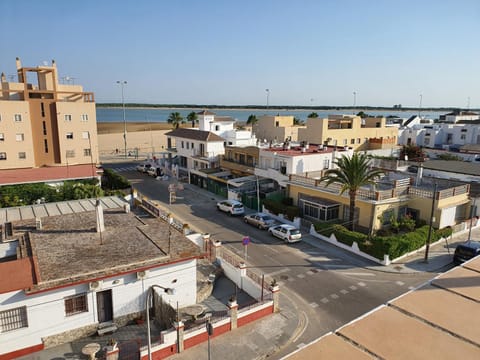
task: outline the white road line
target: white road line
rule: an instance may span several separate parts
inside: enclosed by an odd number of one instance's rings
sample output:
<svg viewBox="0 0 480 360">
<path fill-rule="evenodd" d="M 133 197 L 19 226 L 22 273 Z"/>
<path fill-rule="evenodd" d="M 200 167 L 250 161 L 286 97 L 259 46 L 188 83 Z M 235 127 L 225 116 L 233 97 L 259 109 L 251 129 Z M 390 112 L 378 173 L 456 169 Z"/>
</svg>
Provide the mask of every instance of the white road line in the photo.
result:
<svg viewBox="0 0 480 360">
<path fill-rule="evenodd" d="M 353 285 L 348 287 L 350 288 L 350 289 L 354 291 L 358 288 L 357 287 Z"/>
<path fill-rule="evenodd" d="M 331 258 L 329 258 L 325 256 L 313 256 L 315 257 L 310 257 L 306 259 L 306 260 L 314 262 L 321 261 L 342 261 L 341 259 Z"/>
<path fill-rule="evenodd" d="M 366 285 L 366 284 L 362 282 L 359 282 L 356 284 L 362 287 L 365 287 Z"/>
<path fill-rule="evenodd" d="M 355 273 L 345 272 L 341 272 L 341 274 L 353 276 L 376 276 L 376 274 L 372 273 Z"/>
<path fill-rule="evenodd" d="M 329 302 L 330 301 L 326 298 L 324 298 L 320 300 L 321 302 L 325 304 Z"/>
<path fill-rule="evenodd" d="M 303 274 L 298 274 L 297 277 L 300 278 L 305 278 L 305 275 Z"/>
<path fill-rule="evenodd" d="M 315 308 L 319 306 L 317 303 L 313 302 L 309 304 L 312 308 Z"/>
<path fill-rule="evenodd" d="M 400 286 L 406 285 L 405 284 L 405 283 L 401 281 L 396 281 L 396 284 Z"/>
<path fill-rule="evenodd" d="M 337 299 L 340 297 L 336 294 L 332 294 L 329 296 L 333 299 Z"/>
<path fill-rule="evenodd" d="M 344 295 L 348 294 L 350 292 L 344 289 L 343 289 L 339 291 L 341 292 L 339 293 L 342 293 Z"/>
</svg>

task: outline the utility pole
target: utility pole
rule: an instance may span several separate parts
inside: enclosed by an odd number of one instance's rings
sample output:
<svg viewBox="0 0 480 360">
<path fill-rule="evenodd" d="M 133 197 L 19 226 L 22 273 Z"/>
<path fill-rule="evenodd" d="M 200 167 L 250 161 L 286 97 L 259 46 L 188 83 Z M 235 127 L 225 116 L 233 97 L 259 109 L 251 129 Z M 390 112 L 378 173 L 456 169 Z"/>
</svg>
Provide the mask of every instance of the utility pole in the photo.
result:
<svg viewBox="0 0 480 360">
<path fill-rule="evenodd" d="M 432 202 L 431 213 L 430 217 L 429 228 L 426 244 L 425 255 L 424 262 L 428 264 L 428 259 L 430 243 L 431 239 L 433 223 L 434 219 L 435 204 L 437 189 L 437 185 L 435 182 L 433 190 Z"/>
</svg>

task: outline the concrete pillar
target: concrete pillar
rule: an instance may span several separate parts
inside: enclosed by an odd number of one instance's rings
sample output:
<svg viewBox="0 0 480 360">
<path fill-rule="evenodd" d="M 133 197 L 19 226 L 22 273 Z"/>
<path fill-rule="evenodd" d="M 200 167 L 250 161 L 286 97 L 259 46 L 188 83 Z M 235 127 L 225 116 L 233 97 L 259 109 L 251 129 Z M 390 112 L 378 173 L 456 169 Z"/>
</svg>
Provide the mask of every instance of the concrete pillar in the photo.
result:
<svg viewBox="0 0 480 360">
<path fill-rule="evenodd" d="M 277 285 L 272 285 L 274 286 L 270 286 L 270 291 L 272 292 L 273 300 L 273 312 L 279 312 L 280 309 L 279 304 L 279 299 L 280 293 L 279 286 Z"/>
<path fill-rule="evenodd" d="M 222 243 L 219 241 L 215 241 L 211 243 L 212 249 L 211 259 L 210 259 L 212 262 L 221 257 L 222 255 L 222 246 L 221 248 Z"/>
<path fill-rule="evenodd" d="M 174 322 L 173 324 L 177 332 L 177 352 L 180 353 L 184 351 L 184 325 L 182 321 L 177 321 L 179 322 Z"/>
<path fill-rule="evenodd" d="M 204 233 L 206 234 L 202 234 L 203 240 L 203 247 L 204 251 L 208 253 L 209 252 L 210 234 L 208 233 Z"/>
<path fill-rule="evenodd" d="M 237 328 L 238 314 L 238 305 L 236 300 L 230 300 L 227 305 L 227 306 L 229 309 L 230 316 L 231 322 L 231 330 L 233 330 Z"/>
</svg>

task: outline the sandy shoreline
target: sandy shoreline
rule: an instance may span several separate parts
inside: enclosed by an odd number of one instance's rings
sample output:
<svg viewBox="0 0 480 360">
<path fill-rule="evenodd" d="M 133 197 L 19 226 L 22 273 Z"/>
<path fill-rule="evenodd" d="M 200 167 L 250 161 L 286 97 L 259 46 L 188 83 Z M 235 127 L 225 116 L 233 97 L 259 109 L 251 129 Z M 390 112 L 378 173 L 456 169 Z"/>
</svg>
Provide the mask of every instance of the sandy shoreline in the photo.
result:
<svg viewBox="0 0 480 360">
<path fill-rule="evenodd" d="M 164 134 L 172 130 L 172 125 L 167 123 L 138 122 L 132 123 L 127 123 L 127 152 L 133 152 L 138 149 L 139 154 L 158 153 L 166 150 L 167 143 L 167 138 Z M 115 154 L 117 148 L 120 153 L 124 153 L 125 146 L 123 137 L 124 129 L 124 122 L 97 122 L 98 147 L 100 155 L 106 155 Z"/>
</svg>

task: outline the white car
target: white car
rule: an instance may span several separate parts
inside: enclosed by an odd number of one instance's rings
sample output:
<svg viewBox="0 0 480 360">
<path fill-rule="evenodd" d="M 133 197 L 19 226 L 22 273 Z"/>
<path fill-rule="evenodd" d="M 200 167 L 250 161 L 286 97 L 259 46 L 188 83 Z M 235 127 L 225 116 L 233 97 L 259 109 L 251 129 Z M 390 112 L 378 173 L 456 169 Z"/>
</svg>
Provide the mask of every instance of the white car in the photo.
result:
<svg viewBox="0 0 480 360">
<path fill-rule="evenodd" d="M 267 229 L 275 224 L 275 220 L 268 215 L 263 213 L 253 213 L 255 214 L 251 214 L 244 216 L 244 220 L 246 224 L 247 223 L 257 227 L 260 229 Z"/>
<path fill-rule="evenodd" d="M 152 165 L 148 163 L 144 163 L 146 164 L 141 164 L 137 165 L 137 168 L 136 166 L 137 171 L 144 173 L 146 173 L 148 170 Z"/>
<path fill-rule="evenodd" d="M 244 214 L 244 207 L 242 203 L 238 201 L 234 200 L 225 200 L 217 203 L 217 206 L 216 204 L 218 210 L 221 211 L 228 213 L 232 216 L 233 215 L 240 215 Z"/>
<path fill-rule="evenodd" d="M 156 168 L 152 166 L 147 169 L 147 173 L 149 176 L 153 176 L 156 177 L 157 175 L 157 168 Z"/>
<path fill-rule="evenodd" d="M 301 241 L 302 237 L 300 230 L 291 225 L 283 224 L 281 225 L 277 225 L 269 228 L 268 231 L 269 232 L 274 236 L 283 240 L 288 243 L 292 243 L 296 242 Z"/>
</svg>

